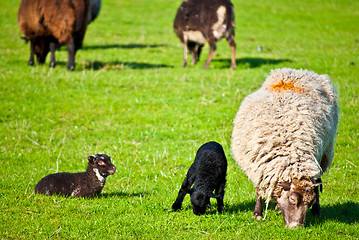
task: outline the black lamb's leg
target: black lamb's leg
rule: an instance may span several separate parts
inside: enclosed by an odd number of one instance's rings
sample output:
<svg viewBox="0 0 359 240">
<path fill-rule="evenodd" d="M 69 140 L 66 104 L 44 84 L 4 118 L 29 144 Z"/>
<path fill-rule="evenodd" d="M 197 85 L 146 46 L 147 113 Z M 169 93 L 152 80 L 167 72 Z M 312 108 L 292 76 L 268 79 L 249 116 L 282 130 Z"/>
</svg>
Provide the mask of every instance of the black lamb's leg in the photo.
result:
<svg viewBox="0 0 359 240">
<path fill-rule="evenodd" d="M 217 190 L 216 188 L 215 194 L 217 194 L 220 196 L 218 197 L 217 198 L 218 212 L 221 213 L 224 211 L 224 196 L 225 190 L 224 192 L 225 186 L 225 182 L 221 184 Z"/>
<path fill-rule="evenodd" d="M 256 190 L 257 195 L 255 207 L 253 216 L 251 217 L 258 219 L 258 220 L 261 219 L 263 210 L 262 203 L 262 197 L 259 193 L 259 189 L 257 187 Z"/>
<path fill-rule="evenodd" d="M 192 165 L 188 171 L 186 177 L 183 182 L 180 190 L 179 190 L 177 198 L 175 202 L 173 203 L 172 208 L 175 211 L 181 209 L 184 198 L 190 189 L 190 188 L 195 180 L 195 175 L 193 174 L 194 170 L 192 166 L 194 165 Z"/>
</svg>

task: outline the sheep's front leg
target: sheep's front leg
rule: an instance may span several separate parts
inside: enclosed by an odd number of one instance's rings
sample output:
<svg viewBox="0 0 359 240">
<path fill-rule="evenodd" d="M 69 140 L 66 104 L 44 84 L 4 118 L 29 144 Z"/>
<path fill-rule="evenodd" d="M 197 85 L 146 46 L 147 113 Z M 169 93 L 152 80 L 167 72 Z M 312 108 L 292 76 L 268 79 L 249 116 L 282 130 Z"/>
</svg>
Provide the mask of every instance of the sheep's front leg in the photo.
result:
<svg viewBox="0 0 359 240">
<path fill-rule="evenodd" d="M 179 190 L 177 198 L 175 202 L 173 203 L 172 208 L 175 211 L 181 209 L 184 198 L 190 189 L 190 188 L 195 180 L 195 175 L 193 174 L 191 174 L 191 167 L 188 172 L 183 182 L 180 190 Z"/>
<path fill-rule="evenodd" d="M 322 185 L 318 186 L 315 186 L 314 189 L 316 195 L 315 197 L 315 201 L 311 209 L 311 212 L 314 216 L 319 217 L 320 215 L 320 209 L 321 211 L 319 200 L 319 190 Z M 321 180 L 319 177 L 318 181 L 321 182 Z"/>
<path fill-rule="evenodd" d="M 236 60 L 235 53 L 236 45 L 234 40 L 234 36 L 233 34 L 227 39 L 230 46 L 231 52 L 231 69 L 235 69 L 236 67 Z"/>
<path fill-rule="evenodd" d="M 35 45 L 34 40 L 30 40 L 30 57 L 28 63 L 29 66 L 33 66 L 34 64 L 34 57 L 35 49 L 34 51 Z"/>
<path fill-rule="evenodd" d="M 253 216 L 251 217 L 258 219 L 256 220 L 260 220 L 262 216 L 263 209 L 262 204 L 262 197 L 259 193 L 259 189 L 257 187 L 256 190 L 257 195 L 255 207 Z"/>
<path fill-rule="evenodd" d="M 67 43 L 68 53 L 68 62 L 67 69 L 73 71 L 75 67 L 75 44 L 73 39 L 72 38 L 68 44 Z"/>
<path fill-rule="evenodd" d="M 213 58 L 215 53 L 216 47 L 215 40 L 213 39 L 208 41 L 210 46 L 210 52 L 205 64 L 203 67 L 204 69 L 208 69 L 209 65 Z"/>
<path fill-rule="evenodd" d="M 187 62 L 188 58 L 187 57 L 188 47 L 187 43 L 188 45 L 187 39 L 188 38 L 184 37 L 184 43 L 183 41 L 184 47 L 184 54 L 183 67 L 186 67 L 187 66 Z"/>
<path fill-rule="evenodd" d="M 199 55 L 201 51 L 201 45 L 199 44 L 195 44 L 195 45 L 191 51 L 190 49 L 192 56 L 192 65 L 194 65 L 198 62 L 199 58 Z"/>
<path fill-rule="evenodd" d="M 54 42 L 50 42 L 50 49 L 51 55 L 50 64 L 50 68 L 54 68 L 56 66 L 55 53 L 56 47 L 56 43 Z"/>
</svg>

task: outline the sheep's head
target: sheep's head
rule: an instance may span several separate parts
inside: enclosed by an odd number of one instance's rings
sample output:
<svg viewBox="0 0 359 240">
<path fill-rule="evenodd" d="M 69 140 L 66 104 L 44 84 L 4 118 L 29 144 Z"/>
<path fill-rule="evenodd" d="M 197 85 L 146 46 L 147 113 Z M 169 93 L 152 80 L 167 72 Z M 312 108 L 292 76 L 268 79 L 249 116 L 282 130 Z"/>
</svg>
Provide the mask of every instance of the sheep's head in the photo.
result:
<svg viewBox="0 0 359 240">
<path fill-rule="evenodd" d="M 110 157 L 105 154 L 95 154 L 97 155 L 90 156 L 88 157 L 89 163 L 89 167 L 93 168 L 92 169 L 103 177 L 105 178 L 106 177 L 115 173 L 116 172 L 116 168 L 111 162 Z"/>
<path fill-rule="evenodd" d="M 34 52 L 35 52 L 38 64 L 42 64 L 45 63 L 46 58 L 48 53 L 49 53 L 50 49 L 50 42 L 48 38 L 37 38 L 34 43 Z"/>
<path fill-rule="evenodd" d="M 277 201 L 284 219 L 286 227 L 292 228 L 296 227 L 300 227 L 304 225 L 305 218 L 307 210 L 310 206 L 314 203 L 316 194 L 315 195 L 314 187 L 315 187 L 322 183 L 317 183 L 313 184 L 309 179 L 293 179 L 292 182 L 279 183 L 279 187 L 282 189 L 278 196 Z"/>
<path fill-rule="evenodd" d="M 197 215 L 201 215 L 205 214 L 207 208 L 211 209 L 210 198 L 217 198 L 220 196 L 212 193 L 209 193 L 209 194 L 202 191 L 195 191 L 193 188 L 189 191 L 193 213 Z"/>
</svg>

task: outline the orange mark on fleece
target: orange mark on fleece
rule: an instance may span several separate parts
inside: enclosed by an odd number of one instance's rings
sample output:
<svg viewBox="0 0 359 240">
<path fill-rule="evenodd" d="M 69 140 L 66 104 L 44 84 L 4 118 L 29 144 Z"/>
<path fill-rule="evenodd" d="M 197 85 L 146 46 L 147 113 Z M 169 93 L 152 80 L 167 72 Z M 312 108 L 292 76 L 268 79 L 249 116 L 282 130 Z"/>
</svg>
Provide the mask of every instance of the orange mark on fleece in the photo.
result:
<svg viewBox="0 0 359 240">
<path fill-rule="evenodd" d="M 274 89 L 275 92 L 279 92 L 283 90 L 290 90 L 296 92 L 303 92 L 303 89 L 299 87 L 294 87 L 294 81 L 290 81 L 285 83 L 284 82 L 282 79 L 279 83 L 272 85 L 269 86 Z"/>
</svg>

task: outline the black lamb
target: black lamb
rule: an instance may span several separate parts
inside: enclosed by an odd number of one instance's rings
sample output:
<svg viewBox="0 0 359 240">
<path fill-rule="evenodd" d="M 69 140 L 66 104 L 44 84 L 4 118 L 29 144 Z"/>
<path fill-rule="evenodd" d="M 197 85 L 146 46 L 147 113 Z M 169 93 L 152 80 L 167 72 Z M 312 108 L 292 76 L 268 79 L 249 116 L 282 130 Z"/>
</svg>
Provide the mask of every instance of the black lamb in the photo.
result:
<svg viewBox="0 0 359 240">
<path fill-rule="evenodd" d="M 207 207 L 211 208 L 210 202 L 210 198 L 217 198 L 218 212 L 224 212 L 224 205 L 223 201 L 224 197 L 224 191 L 226 182 L 227 160 L 222 147 L 219 143 L 212 141 L 201 146 L 197 152 L 194 162 L 189 169 L 180 189 L 176 200 L 172 206 L 172 210 L 176 211 L 180 209 L 184 198 L 187 193 L 189 192 L 194 215 L 204 215 Z M 193 188 L 191 187 L 194 182 Z"/>
<path fill-rule="evenodd" d="M 91 198 L 96 196 L 100 193 L 104 186 L 107 176 L 115 173 L 116 168 L 111 162 L 110 157 L 105 154 L 96 154 L 88 157 L 89 162 L 88 163 L 87 171 L 78 173 L 69 173 L 65 172 L 53 174 L 48 175 L 40 180 L 35 187 L 35 193 L 41 193 L 47 195 L 53 195 L 53 194 L 77 197 L 87 197 Z"/>
</svg>

